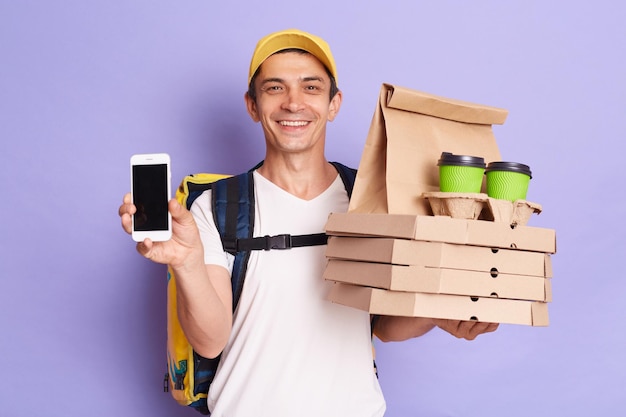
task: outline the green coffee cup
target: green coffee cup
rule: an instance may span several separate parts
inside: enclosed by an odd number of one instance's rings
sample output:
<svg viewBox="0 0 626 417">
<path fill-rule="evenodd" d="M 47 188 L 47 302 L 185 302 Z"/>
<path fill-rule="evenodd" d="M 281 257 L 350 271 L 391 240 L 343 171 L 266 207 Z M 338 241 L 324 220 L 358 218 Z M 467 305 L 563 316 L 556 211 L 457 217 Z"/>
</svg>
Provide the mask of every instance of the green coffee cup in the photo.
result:
<svg viewBox="0 0 626 417">
<path fill-rule="evenodd" d="M 530 179 L 532 178 L 529 166 L 521 163 L 499 161 L 489 163 L 486 169 L 486 183 L 488 196 L 497 199 L 513 201 L 526 199 Z"/>
<path fill-rule="evenodd" d="M 485 163 L 482 157 L 463 155 L 457 155 L 447 152 L 443 152 L 438 162 L 439 169 L 440 191 L 445 192 L 472 193 L 480 193 L 485 169 Z"/>
</svg>

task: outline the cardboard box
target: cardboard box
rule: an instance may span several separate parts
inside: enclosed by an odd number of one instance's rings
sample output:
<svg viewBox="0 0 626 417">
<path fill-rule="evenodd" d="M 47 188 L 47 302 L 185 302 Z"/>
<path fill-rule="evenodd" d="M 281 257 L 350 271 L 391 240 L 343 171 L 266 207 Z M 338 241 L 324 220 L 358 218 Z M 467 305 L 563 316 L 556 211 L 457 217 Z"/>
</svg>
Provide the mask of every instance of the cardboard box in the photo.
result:
<svg viewBox="0 0 626 417">
<path fill-rule="evenodd" d="M 509 248 L 546 253 L 556 253 L 556 238 L 555 231 L 550 229 L 526 226 L 519 226 L 512 228 L 509 224 L 505 223 L 480 220 L 458 219 L 445 216 L 436 216 L 370 213 L 352 213 L 331 213 L 325 227 L 326 233 L 330 235 L 343 236 L 356 236 L 387 237 L 480 246 L 505 249 Z"/>
<path fill-rule="evenodd" d="M 398 265 L 338 259 L 330 259 L 324 272 L 324 279 L 331 281 L 340 282 L 397 291 L 465 295 L 539 301 L 548 302 L 552 301 L 551 280 L 542 277 L 518 275 L 502 273 L 495 275 L 486 271 L 475 271 L 440 268 L 415 265 Z"/>
<path fill-rule="evenodd" d="M 373 314 L 412 317 L 426 317 L 459 320 L 474 320 L 484 322 L 504 323 L 546 327 L 549 323 L 547 303 L 528 301 L 501 299 L 439 294 L 414 293 L 393 291 L 340 283 L 334 283 L 328 296 L 329 301 L 369 312 Z"/>
<path fill-rule="evenodd" d="M 491 272 L 495 274 L 502 273 L 548 277 L 552 277 L 552 270 L 550 258 L 548 254 L 537 252 L 507 249 L 499 249 L 476 246 L 390 238 L 346 237 L 330 236 L 326 251 L 326 257 L 345 259 L 387 263 L 402 265 L 416 265 L 433 267 Z"/>
</svg>

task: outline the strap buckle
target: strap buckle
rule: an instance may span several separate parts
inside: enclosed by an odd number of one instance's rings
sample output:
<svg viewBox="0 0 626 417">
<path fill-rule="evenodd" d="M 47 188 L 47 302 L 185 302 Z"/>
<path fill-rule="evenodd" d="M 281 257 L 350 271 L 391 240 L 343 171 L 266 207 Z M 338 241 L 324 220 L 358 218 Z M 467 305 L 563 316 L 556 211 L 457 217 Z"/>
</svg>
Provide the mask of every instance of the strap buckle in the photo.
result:
<svg viewBox="0 0 626 417">
<path fill-rule="evenodd" d="M 222 239 L 223 246 L 224 250 L 232 254 L 236 253 L 238 250 L 238 239 L 225 236 Z"/>
<path fill-rule="evenodd" d="M 264 250 L 279 249 L 292 249 L 292 242 L 291 235 L 287 234 L 279 234 L 281 235 L 270 236 L 268 235 L 264 236 L 265 242 L 265 246 Z"/>
</svg>

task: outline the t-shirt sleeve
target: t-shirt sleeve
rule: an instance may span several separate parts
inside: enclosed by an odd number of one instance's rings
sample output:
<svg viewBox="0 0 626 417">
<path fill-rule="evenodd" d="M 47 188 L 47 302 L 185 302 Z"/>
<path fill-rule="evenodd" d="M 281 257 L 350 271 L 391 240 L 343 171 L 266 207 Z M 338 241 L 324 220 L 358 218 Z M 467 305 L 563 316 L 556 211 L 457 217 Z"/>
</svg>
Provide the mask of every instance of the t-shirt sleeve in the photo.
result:
<svg viewBox="0 0 626 417">
<path fill-rule="evenodd" d="M 204 249 L 204 260 L 205 264 L 218 265 L 222 266 L 232 272 L 232 262 L 233 256 L 224 251 L 221 241 L 220 236 L 214 221 L 211 206 L 211 191 L 209 190 L 203 193 L 195 200 L 190 209 L 190 211 L 193 216 L 198 227 L 201 239 Z"/>
</svg>

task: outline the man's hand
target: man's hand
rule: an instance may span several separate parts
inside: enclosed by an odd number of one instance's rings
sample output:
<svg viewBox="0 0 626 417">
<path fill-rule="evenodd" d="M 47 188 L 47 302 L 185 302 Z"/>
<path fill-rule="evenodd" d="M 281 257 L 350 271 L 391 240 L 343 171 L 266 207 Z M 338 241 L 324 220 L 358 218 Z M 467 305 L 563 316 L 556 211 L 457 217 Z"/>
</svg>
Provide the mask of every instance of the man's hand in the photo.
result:
<svg viewBox="0 0 626 417">
<path fill-rule="evenodd" d="M 498 327 L 498 323 L 488 323 L 473 321 L 465 321 L 419 317 L 380 316 L 376 322 L 374 333 L 382 342 L 401 341 L 422 336 L 436 326 L 458 338 L 462 338 L 468 340 L 474 340 L 477 336 L 481 334 L 495 331 Z"/>
<path fill-rule="evenodd" d="M 154 242 L 148 239 L 138 243 L 136 247 L 138 252 L 145 257 L 157 263 L 173 265 L 173 267 L 189 265 L 191 263 L 199 264 L 203 265 L 203 252 L 202 245 L 197 227 L 191 213 L 187 210 L 174 199 L 168 201 L 168 208 L 172 216 L 172 237 L 169 241 L 161 242 Z M 131 216 L 136 212 L 136 208 L 132 203 L 129 193 L 124 196 L 123 202 L 118 211 L 123 229 L 130 234 L 132 225 Z"/>
<path fill-rule="evenodd" d="M 435 325 L 443 330 L 456 337 L 468 340 L 474 340 L 478 335 L 495 331 L 500 326 L 496 323 L 489 323 L 473 321 L 465 321 L 442 319 L 432 319 Z"/>
</svg>

